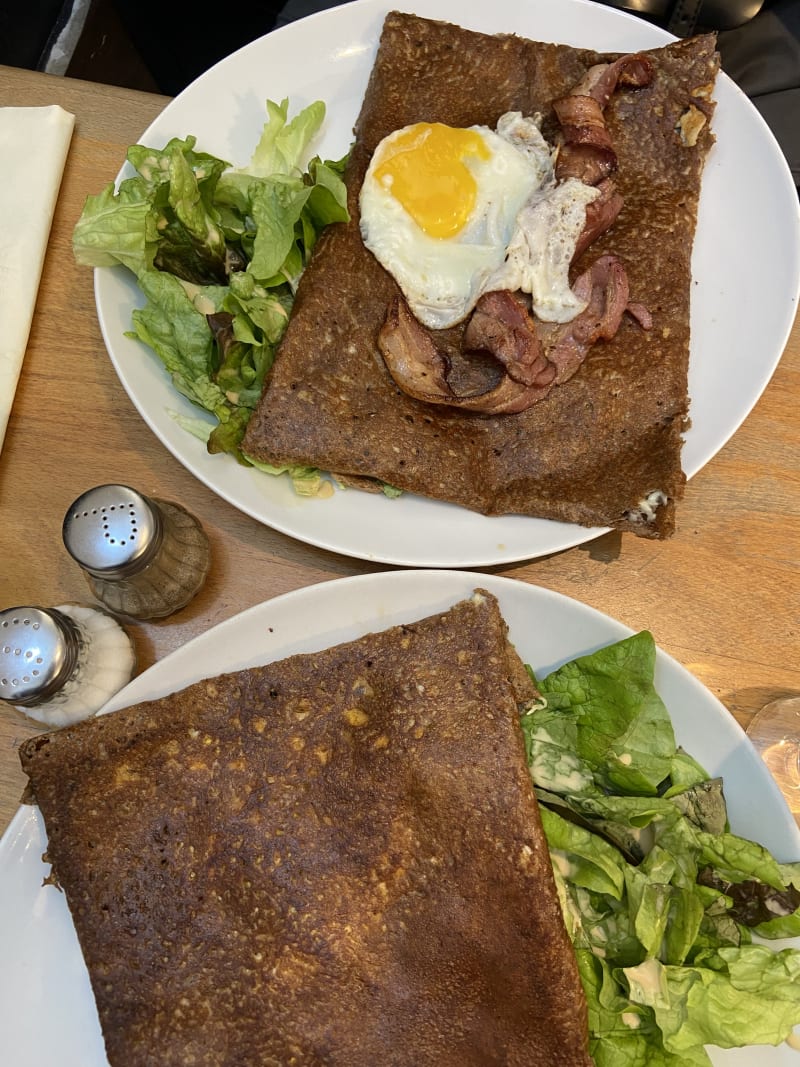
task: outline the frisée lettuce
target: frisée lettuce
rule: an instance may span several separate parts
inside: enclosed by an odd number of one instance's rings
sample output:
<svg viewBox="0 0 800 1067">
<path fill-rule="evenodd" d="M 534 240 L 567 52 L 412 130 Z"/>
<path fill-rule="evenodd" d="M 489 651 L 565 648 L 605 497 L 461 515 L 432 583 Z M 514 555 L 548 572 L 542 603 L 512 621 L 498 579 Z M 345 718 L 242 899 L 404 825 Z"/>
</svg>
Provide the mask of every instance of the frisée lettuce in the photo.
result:
<svg viewBox="0 0 800 1067">
<path fill-rule="evenodd" d="M 800 936 L 800 863 L 780 864 L 763 846 L 731 833 L 721 780 L 710 778 L 699 763 L 677 745 L 668 712 L 654 688 L 655 646 L 651 633 L 645 631 L 565 665 L 536 682 L 542 697 L 521 716 L 527 756 L 540 807 L 565 920 L 576 954 L 589 1008 L 590 1050 L 597 1067 L 673 1067 L 711 1064 L 704 1046 L 734 1047 L 784 1042 L 800 1020 L 800 950 L 788 946 L 777 951 L 764 940 Z"/>
<path fill-rule="evenodd" d="M 133 311 L 131 336 L 141 340 L 157 354 L 180 393 L 216 418 L 178 418 L 183 427 L 206 440 L 209 452 L 228 452 L 244 465 L 252 463 L 241 451 L 241 439 L 274 358 L 274 350 L 286 327 L 296 286 L 324 226 L 349 219 L 343 175 L 345 160 L 325 161 L 316 156 L 304 162 L 326 115 L 322 101 L 310 104 L 290 120 L 286 99 L 279 103 L 267 100 L 267 119 L 248 166 L 237 170 L 224 160 L 197 150 L 195 137 L 173 138 L 161 149 L 134 144 L 126 155 L 137 174 L 88 197 L 72 236 L 75 261 L 90 267 L 124 266 L 134 274 L 145 299 L 144 306 Z M 299 493 L 315 493 L 321 480 L 317 470 L 288 469 Z"/>
</svg>

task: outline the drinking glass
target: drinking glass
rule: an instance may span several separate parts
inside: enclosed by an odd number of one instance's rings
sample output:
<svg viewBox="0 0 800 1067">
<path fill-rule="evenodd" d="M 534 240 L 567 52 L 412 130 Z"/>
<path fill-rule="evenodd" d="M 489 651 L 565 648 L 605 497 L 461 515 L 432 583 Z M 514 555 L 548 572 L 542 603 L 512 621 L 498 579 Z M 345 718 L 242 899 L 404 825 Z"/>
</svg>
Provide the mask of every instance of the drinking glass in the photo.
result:
<svg viewBox="0 0 800 1067">
<path fill-rule="evenodd" d="M 800 695 L 779 698 L 767 704 L 753 717 L 746 732 L 774 777 L 796 819 L 800 822 Z"/>
</svg>

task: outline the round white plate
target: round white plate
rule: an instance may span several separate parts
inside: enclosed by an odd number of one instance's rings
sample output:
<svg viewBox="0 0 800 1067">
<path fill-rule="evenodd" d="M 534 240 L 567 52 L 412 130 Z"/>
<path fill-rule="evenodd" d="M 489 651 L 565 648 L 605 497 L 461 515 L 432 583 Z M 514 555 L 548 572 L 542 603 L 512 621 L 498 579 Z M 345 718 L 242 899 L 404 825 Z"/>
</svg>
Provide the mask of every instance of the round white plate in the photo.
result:
<svg viewBox="0 0 800 1067">
<path fill-rule="evenodd" d="M 690 478 L 724 445 L 745 418 L 767 384 L 782 353 L 794 316 L 800 281 L 800 221 L 796 191 L 784 157 L 758 112 L 729 78 L 719 77 L 714 125 L 718 139 L 706 166 L 693 263 L 692 345 L 689 378 L 692 423 L 683 452 L 683 468 Z M 124 389 L 154 433 L 183 465 L 222 498 L 263 523 L 304 542 L 358 558 L 406 566 L 461 567 L 499 565 L 556 552 L 591 539 L 604 530 L 523 517 L 486 517 L 454 506 L 408 495 L 395 500 L 354 490 L 337 492 L 327 500 L 298 498 L 286 476 L 275 478 L 241 466 L 227 455 L 208 455 L 204 445 L 174 422 L 170 410 L 197 417 L 200 411 L 176 393 L 158 359 L 142 343 L 123 336 L 131 326 L 131 312 L 143 299 L 124 268 L 102 268 L 95 275 L 96 304 L 103 337 Z M 196 135 L 200 147 L 239 166 L 248 163 L 266 118 L 265 100 L 288 98 L 292 114 L 318 98 L 326 102 L 328 113 L 318 150 L 326 158 L 339 158 L 348 150 L 385 14 L 395 6 L 385 0 L 357 0 L 288 25 L 240 49 L 210 69 L 172 101 L 139 139 L 158 148 L 174 136 Z M 672 39 L 667 33 L 634 16 L 584 0 L 499 0 L 464 5 L 463 0 L 414 0 L 414 13 L 487 32 L 515 32 L 535 39 L 619 52 L 659 46 Z"/>
<path fill-rule="evenodd" d="M 254 607 L 199 636 L 133 680 L 109 705 L 109 710 L 167 694 L 205 676 L 269 662 L 297 652 L 315 651 L 397 623 L 412 621 L 448 607 L 480 586 L 497 595 L 514 644 L 524 660 L 542 676 L 563 662 L 629 635 L 632 631 L 607 616 L 562 595 L 512 579 L 462 571 L 400 570 L 335 580 L 299 590 Z M 3 1062 L 15 1067 L 41 1067 L 54 1057 L 60 1067 L 104 1067 L 106 1063 L 94 1001 L 64 895 L 41 882 L 50 869 L 40 861 L 47 842 L 38 809 L 22 808 L 0 842 L 0 1031 L 3 1035 Z M 671 713 L 678 741 L 713 774 L 723 774 L 732 827 L 736 832 L 762 841 L 782 862 L 800 858 L 800 833 L 770 775 L 737 723 L 715 697 L 674 660 L 659 651 L 655 682 Z M 737 1064 L 752 1067 L 797 1067 L 797 1054 L 784 1045 L 777 1049 L 761 1047 L 711 1054 L 715 1065 Z"/>
</svg>

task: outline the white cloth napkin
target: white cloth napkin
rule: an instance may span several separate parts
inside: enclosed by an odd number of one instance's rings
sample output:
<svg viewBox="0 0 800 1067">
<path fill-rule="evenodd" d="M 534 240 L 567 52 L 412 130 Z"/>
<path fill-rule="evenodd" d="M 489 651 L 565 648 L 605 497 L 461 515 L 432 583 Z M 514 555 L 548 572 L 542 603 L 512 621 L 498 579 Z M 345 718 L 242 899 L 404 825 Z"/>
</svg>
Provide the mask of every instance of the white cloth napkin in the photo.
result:
<svg viewBox="0 0 800 1067">
<path fill-rule="evenodd" d="M 2 446 L 26 349 L 53 215 L 76 117 L 57 105 L 41 107 L 0 107 L 0 450 Z"/>
</svg>

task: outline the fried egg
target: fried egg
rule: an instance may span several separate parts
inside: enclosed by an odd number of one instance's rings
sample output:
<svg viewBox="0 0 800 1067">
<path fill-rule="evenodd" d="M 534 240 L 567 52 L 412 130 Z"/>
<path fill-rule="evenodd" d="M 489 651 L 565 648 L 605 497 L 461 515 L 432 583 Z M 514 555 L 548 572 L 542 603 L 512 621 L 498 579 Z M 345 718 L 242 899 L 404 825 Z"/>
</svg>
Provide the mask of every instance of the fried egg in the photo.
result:
<svg viewBox="0 0 800 1067">
<path fill-rule="evenodd" d="M 360 192 L 361 233 L 365 244 L 398 283 L 416 317 L 426 326 L 439 330 L 463 320 L 473 308 L 487 280 L 502 265 L 519 211 L 552 171 L 549 150 L 533 120 L 525 120 L 524 131 L 533 147 L 522 146 L 485 126 L 455 128 L 436 123 L 420 123 L 394 131 L 380 143 L 373 156 Z"/>
<path fill-rule="evenodd" d="M 578 312 L 561 265 L 570 236 L 558 233 L 557 277 L 547 276 L 547 268 L 555 262 L 547 250 L 553 225 L 561 225 L 566 213 L 550 211 L 544 234 L 536 235 L 535 270 L 520 268 L 520 248 L 528 248 L 519 220 L 534 216 L 541 232 L 541 208 L 554 190 L 553 153 L 539 130 L 538 120 L 511 111 L 500 118 L 496 130 L 478 125 L 459 129 L 436 123 L 419 123 L 399 129 L 382 140 L 373 155 L 360 192 L 360 225 L 363 242 L 398 283 L 415 317 L 431 329 L 442 329 L 466 319 L 485 290 L 509 287 L 509 251 L 514 252 L 513 287 L 542 291 L 551 304 L 562 298 L 569 306 L 569 318 Z M 579 204 L 572 223 L 576 240 L 585 214 Z"/>
</svg>

